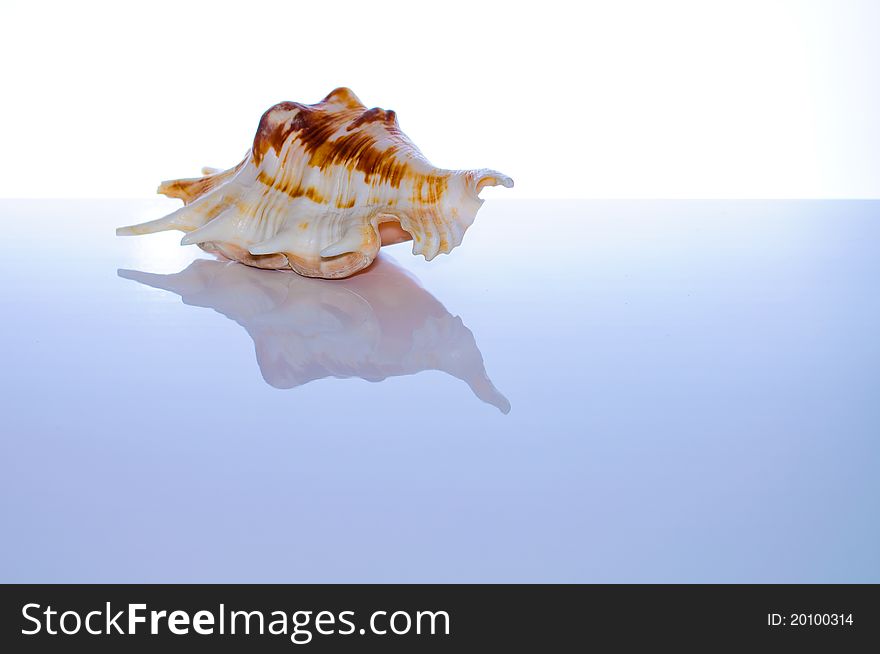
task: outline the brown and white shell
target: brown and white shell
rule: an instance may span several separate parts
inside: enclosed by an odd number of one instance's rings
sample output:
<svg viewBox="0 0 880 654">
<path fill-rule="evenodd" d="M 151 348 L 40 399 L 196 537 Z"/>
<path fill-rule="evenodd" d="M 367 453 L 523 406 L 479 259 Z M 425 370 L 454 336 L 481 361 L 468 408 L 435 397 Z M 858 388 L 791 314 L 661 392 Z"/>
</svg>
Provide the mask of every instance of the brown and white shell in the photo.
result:
<svg viewBox="0 0 880 654">
<path fill-rule="evenodd" d="M 270 108 L 262 117 L 250 153 L 235 167 L 196 178 L 162 182 L 158 192 L 184 200 L 184 207 L 161 219 L 116 230 L 118 235 L 136 235 L 174 229 L 186 232 L 181 244 L 195 244 L 251 266 L 274 269 L 291 269 L 307 277 L 344 278 L 370 265 L 381 246 L 413 239 L 413 251 L 429 260 L 458 246 L 482 203 L 478 192 L 488 185 L 514 186 L 511 178 L 492 170 L 447 170 L 435 168 L 400 130 L 394 110 L 367 109 L 349 89 L 339 87 L 314 106 L 285 101 Z"/>
</svg>

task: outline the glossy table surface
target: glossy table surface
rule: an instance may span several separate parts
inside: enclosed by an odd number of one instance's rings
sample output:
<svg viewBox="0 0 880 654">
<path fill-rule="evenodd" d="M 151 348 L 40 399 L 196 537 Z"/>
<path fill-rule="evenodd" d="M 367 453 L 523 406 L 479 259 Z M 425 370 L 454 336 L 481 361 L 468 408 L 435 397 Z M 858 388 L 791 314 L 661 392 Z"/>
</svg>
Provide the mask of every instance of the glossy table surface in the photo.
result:
<svg viewBox="0 0 880 654">
<path fill-rule="evenodd" d="M 880 201 L 487 201 L 459 249 L 430 263 L 410 255 L 408 244 L 386 248 L 376 267 L 348 281 L 320 281 L 218 261 L 194 247 L 179 247 L 179 232 L 119 239 L 113 228 L 160 216 L 177 205 L 156 201 L 0 201 L 3 241 L 0 337 L 3 424 L 0 445 L 1 582 L 264 582 L 880 581 Z"/>
</svg>

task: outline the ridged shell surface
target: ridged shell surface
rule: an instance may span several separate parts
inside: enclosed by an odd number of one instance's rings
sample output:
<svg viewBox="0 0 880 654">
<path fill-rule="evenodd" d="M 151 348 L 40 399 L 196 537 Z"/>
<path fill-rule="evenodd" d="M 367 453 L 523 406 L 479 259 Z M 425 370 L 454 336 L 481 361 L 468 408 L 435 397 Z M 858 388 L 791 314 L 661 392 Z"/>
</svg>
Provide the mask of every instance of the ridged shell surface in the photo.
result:
<svg viewBox="0 0 880 654">
<path fill-rule="evenodd" d="M 431 259 L 458 246 L 481 205 L 480 190 L 489 185 L 513 186 L 512 179 L 494 170 L 447 170 L 434 167 L 401 131 L 394 111 L 365 107 L 349 89 L 339 87 L 314 106 L 287 101 L 273 106 L 262 116 L 251 150 L 237 166 L 225 171 L 207 171 L 204 177 L 163 182 L 158 192 L 183 200 L 185 206 L 164 218 L 116 230 L 118 235 L 134 235 L 174 229 L 186 232 L 181 244 L 194 244 L 254 267 L 292 270 L 309 277 L 344 278 L 370 265 L 383 245 L 413 240 L 413 252 Z"/>
</svg>

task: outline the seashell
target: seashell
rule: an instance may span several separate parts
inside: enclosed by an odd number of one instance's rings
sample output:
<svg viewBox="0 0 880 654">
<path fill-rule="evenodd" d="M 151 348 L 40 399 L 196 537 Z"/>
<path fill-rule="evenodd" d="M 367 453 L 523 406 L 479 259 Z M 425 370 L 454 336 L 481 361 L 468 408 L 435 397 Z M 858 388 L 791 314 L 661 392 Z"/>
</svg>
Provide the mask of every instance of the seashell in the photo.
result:
<svg viewBox="0 0 880 654">
<path fill-rule="evenodd" d="M 274 272 L 266 272 L 228 262 L 198 259 L 179 273 L 166 275 L 119 269 L 118 276 L 179 294 L 185 304 L 210 308 L 243 326 L 253 340 L 258 364 L 266 382 L 276 388 L 292 388 L 326 377 L 346 378 L 356 377 L 375 382 L 394 376 L 415 374 L 424 370 L 440 370 L 466 382 L 477 397 L 508 414 L 510 402 L 491 383 L 472 332 L 419 284 L 417 279 L 384 256 L 378 256 L 369 274 L 333 282 Z"/>
<path fill-rule="evenodd" d="M 381 246 L 413 239 L 413 252 L 429 260 L 458 246 L 482 203 L 479 193 L 484 186 L 514 186 L 510 178 L 494 170 L 447 170 L 435 168 L 400 130 L 394 110 L 367 109 L 349 89 L 339 87 L 314 106 L 285 101 L 270 108 L 262 117 L 251 150 L 239 164 L 225 171 L 203 169 L 204 177 L 162 182 L 158 192 L 184 201 L 184 207 L 161 219 L 118 229 L 116 235 L 136 235 L 174 229 L 186 232 L 181 244 L 198 244 L 204 249 L 258 268 L 291 269 L 308 277 L 345 278 L 370 265 Z"/>
</svg>

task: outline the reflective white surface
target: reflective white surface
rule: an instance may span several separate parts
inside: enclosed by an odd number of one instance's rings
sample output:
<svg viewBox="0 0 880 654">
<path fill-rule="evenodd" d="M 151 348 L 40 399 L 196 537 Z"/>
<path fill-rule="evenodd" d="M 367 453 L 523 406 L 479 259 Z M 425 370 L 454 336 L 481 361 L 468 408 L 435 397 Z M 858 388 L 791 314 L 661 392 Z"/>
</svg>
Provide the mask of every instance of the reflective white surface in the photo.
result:
<svg viewBox="0 0 880 654">
<path fill-rule="evenodd" d="M 197 249 L 178 247 L 179 234 L 117 239 L 112 228 L 162 214 L 168 205 L 160 201 L 4 201 L 0 339 L 3 427 L 0 442 L 0 581 L 880 581 L 880 404 L 880 298 L 880 202 L 487 202 L 459 249 L 430 263 L 409 255 L 407 244 L 388 248 L 379 267 L 344 283 L 319 281 L 218 263 Z"/>
</svg>

